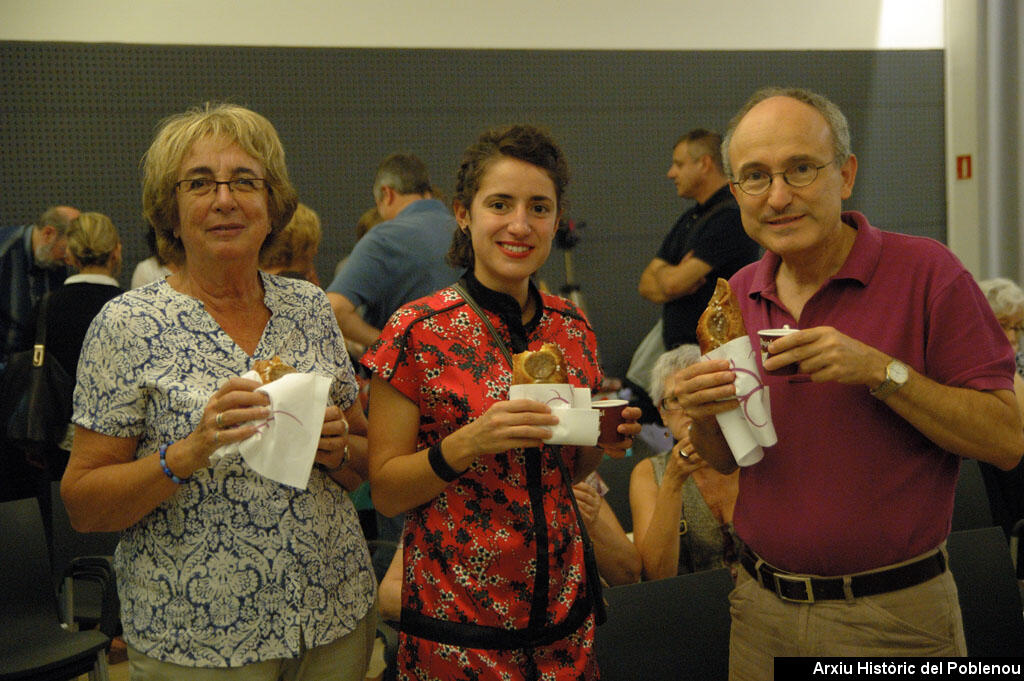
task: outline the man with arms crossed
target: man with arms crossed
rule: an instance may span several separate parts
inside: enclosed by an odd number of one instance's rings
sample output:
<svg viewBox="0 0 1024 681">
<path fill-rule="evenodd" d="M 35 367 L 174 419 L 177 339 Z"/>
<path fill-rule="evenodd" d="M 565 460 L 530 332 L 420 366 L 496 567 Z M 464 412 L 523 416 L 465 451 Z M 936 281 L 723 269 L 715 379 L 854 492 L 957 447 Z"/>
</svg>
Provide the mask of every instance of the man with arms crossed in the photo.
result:
<svg viewBox="0 0 1024 681">
<path fill-rule="evenodd" d="M 663 339 L 667 350 L 684 343 L 696 343 L 696 323 L 712 294 L 718 277 L 729 278 L 739 269 L 758 258 L 759 247 L 744 233 L 735 200 L 731 197 L 722 165 L 720 134 L 695 128 L 677 141 L 667 176 L 672 180 L 680 197 L 696 200 L 697 204 L 683 214 L 663 241 L 658 253 L 642 273 L 638 288 L 641 295 L 652 302 L 663 304 Z"/>
<path fill-rule="evenodd" d="M 833 103 L 812 92 L 769 88 L 756 93 L 731 122 L 723 147 L 733 193 L 740 206 L 745 230 L 769 252 L 731 278 L 748 331 L 756 344 L 756 330 L 787 325 L 802 330 L 772 342 L 766 371 L 798 362 L 797 376 L 768 376 L 773 422 L 779 438 L 759 463 L 741 470 L 734 528 L 745 545 L 738 583 L 731 596 L 730 679 L 765 679 L 775 656 L 964 656 L 966 651 L 955 583 L 946 565 L 945 552 L 960 457 L 978 458 L 1008 470 L 1022 458 L 1024 436 L 1013 393 L 1014 354 L 973 278 L 946 248 L 933 240 L 880 231 L 858 212 L 841 212 L 841 202 L 851 195 L 857 170 L 845 117 Z M 695 421 L 691 431 L 697 451 L 723 473 L 736 467 L 713 415 L 738 407 L 729 362 L 714 359 L 689 367 L 677 395 Z"/>
</svg>

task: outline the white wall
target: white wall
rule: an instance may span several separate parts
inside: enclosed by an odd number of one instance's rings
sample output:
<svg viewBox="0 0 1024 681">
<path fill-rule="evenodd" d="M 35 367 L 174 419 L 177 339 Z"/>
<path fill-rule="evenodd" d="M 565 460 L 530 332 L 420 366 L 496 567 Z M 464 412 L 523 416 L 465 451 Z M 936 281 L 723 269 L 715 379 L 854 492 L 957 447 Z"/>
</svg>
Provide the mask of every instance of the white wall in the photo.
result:
<svg viewBox="0 0 1024 681">
<path fill-rule="evenodd" d="M 187 0 L 0 0 L 0 40 L 333 47 L 385 47 L 721 50 L 808 49 L 941 49 L 944 44 L 944 0 L 635 0 L 510 0 Z"/>
</svg>

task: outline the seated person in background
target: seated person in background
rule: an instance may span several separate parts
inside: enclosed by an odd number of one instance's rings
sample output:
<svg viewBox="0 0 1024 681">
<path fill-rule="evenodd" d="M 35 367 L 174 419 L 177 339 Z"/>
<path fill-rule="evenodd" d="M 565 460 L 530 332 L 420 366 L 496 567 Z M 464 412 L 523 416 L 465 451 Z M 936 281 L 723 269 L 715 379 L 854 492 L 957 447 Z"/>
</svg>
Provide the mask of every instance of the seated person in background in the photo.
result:
<svg viewBox="0 0 1024 681">
<path fill-rule="evenodd" d="M 1024 461 L 1009 471 L 1004 471 L 989 463 L 978 462 L 985 483 L 994 521 L 1003 528 L 1008 537 L 1016 521 L 1024 517 Z M 1005 278 L 994 278 L 978 282 L 1015 352 L 1019 352 L 1020 335 L 1024 327 L 1024 291 L 1014 282 Z M 1014 376 L 1014 385 L 1017 404 L 1024 419 L 1024 382 L 1019 370 Z"/>
<path fill-rule="evenodd" d="M 295 214 L 273 243 L 264 248 L 260 254 L 260 269 L 266 272 L 297 279 L 303 279 L 316 285 L 320 285 L 315 265 L 315 258 L 319 248 L 322 233 L 320 220 L 316 212 L 301 202 L 296 209 Z"/>
<path fill-rule="evenodd" d="M 613 510 L 604 498 L 604 494 L 608 491 L 608 487 L 595 470 L 585 480 L 574 485 L 573 492 L 587 531 L 593 543 L 596 562 L 601 579 L 608 585 L 613 586 L 635 583 L 640 580 L 642 567 L 640 554 L 623 529 Z"/>
<path fill-rule="evenodd" d="M 691 419 L 676 401 L 675 392 L 679 372 L 701 359 L 697 345 L 685 344 L 661 355 L 652 370 L 651 396 L 676 443 L 671 450 L 647 458 L 637 464 L 632 473 L 629 496 L 634 524 L 634 541 L 642 559 L 644 579 L 650 580 L 725 566 L 735 570 L 735 536 L 731 525 L 738 489 L 738 471 L 723 475 L 708 465 L 694 449 L 688 434 Z"/>
<path fill-rule="evenodd" d="M 995 278 L 980 281 L 979 285 L 1004 331 L 1016 354 L 1020 351 L 1019 342 L 1021 332 L 1024 328 L 1024 291 L 1014 282 L 1005 278 Z M 1019 409 L 1024 417 L 1024 383 L 1018 366 L 1018 372 L 1014 377 L 1014 384 L 1016 399 Z"/>
<path fill-rule="evenodd" d="M 156 239 L 154 231 L 151 227 L 146 227 L 146 242 L 151 255 L 137 264 L 133 272 L 130 283 L 130 288 L 135 289 L 156 281 L 160 281 L 178 269 L 177 265 L 166 260 L 157 247 Z"/>
</svg>

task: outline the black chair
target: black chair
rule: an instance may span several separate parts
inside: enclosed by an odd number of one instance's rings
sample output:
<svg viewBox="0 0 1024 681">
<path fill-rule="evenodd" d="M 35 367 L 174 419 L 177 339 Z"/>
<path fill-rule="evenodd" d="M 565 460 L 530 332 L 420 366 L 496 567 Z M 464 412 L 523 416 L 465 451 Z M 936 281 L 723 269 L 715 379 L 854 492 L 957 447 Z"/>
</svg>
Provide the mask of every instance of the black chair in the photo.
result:
<svg viewBox="0 0 1024 681">
<path fill-rule="evenodd" d="M 1010 541 L 1011 554 L 1015 569 L 1016 578 L 1020 581 L 1024 580 L 1024 518 L 1016 522 L 1011 530 Z"/>
<path fill-rule="evenodd" d="M 734 584 L 727 568 L 722 568 L 658 580 L 604 589 L 609 619 L 596 630 L 595 647 L 603 681 L 660 681 L 689 678 L 705 681 L 725 681 L 728 676 L 730 617 L 728 596 Z"/>
<path fill-rule="evenodd" d="M 948 541 L 950 568 L 957 584 L 969 657 L 1024 656 L 1024 616 L 1020 594 L 1005 536 L 1001 528 L 994 527 L 952 532 Z"/>
<path fill-rule="evenodd" d="M 977 459 L 961 459 L 961 466 L 955 496 L 951 530 L 955 532 L 965 530 L 994 526 L 994 521 L 984 480 Z"/>
<path fill-rule="evenodd" d="M 105 651 L 111 639 L 100 631 L 68 631 L 61 626 L 50 574 L 50 568 L 42 519 L 37 501 L 32 498 L 0 503 L 0 532 L 4 543 L 0 564 L 0 680 L 29 679 L 36 681 L 59 681 L 73 679 L 88 672 L 90 681 L 105 681 L 109 678 Z"/>
<path fill-rule="evenodd" d="M 113 637 L 121 633 L 119 613 L 120 609 L 112 560 L 121 533 L 114 532 L 79 533 L 72 527 L 61 497 L 58 482 L 53 482 L 51 496 L 51 557 L 54 585 L 59 596 L 61 614 L 63 622 L 83 628 L 97 627 L 108 636 Z"/>
</svg>

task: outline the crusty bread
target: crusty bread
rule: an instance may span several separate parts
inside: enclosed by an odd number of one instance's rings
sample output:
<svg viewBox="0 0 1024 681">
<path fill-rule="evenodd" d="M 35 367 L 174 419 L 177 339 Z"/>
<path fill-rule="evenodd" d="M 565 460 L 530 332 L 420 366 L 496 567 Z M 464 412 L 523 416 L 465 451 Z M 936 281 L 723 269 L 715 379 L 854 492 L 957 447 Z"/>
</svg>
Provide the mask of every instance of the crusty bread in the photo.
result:
<svg viewBox="0 0 1024 681">
<path fill-rule="evenodd" d="M 538 351 L 527 351 L 513 355 L 513 384 L 567 383 L 564 358 L 560 348 L 556 344 L 545 343 Z"/>
<path fill-rule="evenodd" d="M 732 340 L 746 335 L 746 330 L 738 302 L 728 282 L 722 278 L 718 278 L 715 290 L 697 324 L 696 333 L 702 355 Z"/>
<path fill-rule="evenodd" d="M 253 370 L 260 374 L 261 379 L 264 383 L 268 383 L 284 375 L 297 372 L 295 368 L 283 363 L 279 356 L 275 356 L 269 360 L 258 360 L 253 363 Z"/>
</svg>

